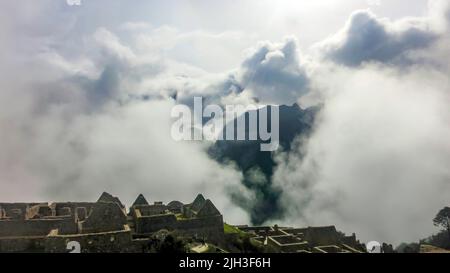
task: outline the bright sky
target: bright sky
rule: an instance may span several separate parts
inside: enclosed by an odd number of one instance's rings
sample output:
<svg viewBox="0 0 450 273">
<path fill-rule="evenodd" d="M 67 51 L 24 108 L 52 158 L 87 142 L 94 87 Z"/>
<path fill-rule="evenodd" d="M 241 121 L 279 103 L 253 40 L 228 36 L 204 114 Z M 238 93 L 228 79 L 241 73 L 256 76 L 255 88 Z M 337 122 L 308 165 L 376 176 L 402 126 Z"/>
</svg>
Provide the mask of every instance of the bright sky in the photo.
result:
<svg viewBox="0 0 450 273">
<path fill-rule="evenodd" d="M 183 61 L 189 62 L 211 71 L 218 72 L 236 67 L 242 59 L 243 51 L 261 40 L 280 41 L 284 36 L 293 35 L 299 39 L 300 48 L 305 51 L 313 44 L 322 40 L 342 28 L 351 13 L 359 9 L 370 9 L 379 16 L 394 19 L 410 16 L 421 16 L 427 13 L 427 0 L 410 1 L 406 0 L 348 0 L 344 1 L 328 0 L 307 1 L 303 0 L 245 0 L 211 1 L 191 0 L 183 1 L 169 0 L 165 1 L 143 0 L 131 1 L 82 0 L 82 6 L 74 6 L 62 5 L 54 10 L 67 16 L 76 18 L 74 27 L 78 33 L 91 32 L 100 27 L 105 27 L 113 31 L 125 23 L 129 22 L 150 24 L 153 28 L 168 27 L 175 29 L 180 33 L 187 33 L 198 32 L 215 37 L 202 37 L 211 40 L 217 40 L 208 48 L 204 48 L 205 41 L 194 41 L 186 39 L 171 54 Z M 223 56 L 219 63 L 218 56 Z"/>
</svg>

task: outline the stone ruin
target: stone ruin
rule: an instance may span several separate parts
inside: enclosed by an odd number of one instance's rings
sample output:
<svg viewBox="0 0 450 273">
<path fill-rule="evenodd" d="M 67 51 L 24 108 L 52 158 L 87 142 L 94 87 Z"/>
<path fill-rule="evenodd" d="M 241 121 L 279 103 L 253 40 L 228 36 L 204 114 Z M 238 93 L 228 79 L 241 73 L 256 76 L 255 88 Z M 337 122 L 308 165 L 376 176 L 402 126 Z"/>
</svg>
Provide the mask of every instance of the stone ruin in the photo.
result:
<svg viewBox="0 0 450 273">
<path fill-rule="evenodd" d="M 221 214 L 210 200 L 206 200 L 200 193 L 193 202 L 185 205 L 178 201 L 173 201 L 166 205 L 160 202 L 156 202 L 150 205 L 142 195 L 138 197 L 130 209 L 129 218 L 132 222 L 131 225 L 137 234 L 144 235 L 148 235 L 162 229 L 171 230 L 175 230 L 182 234 L 202 237 L 210 241 L 221 241 L 223 237 L 223 218 Z"/>
<path fill-rule="evenodd" d="M 166 205 L 162 202 L 149 203 L 141 193 L 128 210 L 118 198 L 104 192 L 96 202 L 19 203 L 0 203 L 0 252 L 38 252 L 65 253 L 71 251 L 68 247 L 69 242 L 77 242 L 81 248 L 81 252 L 142 252 L 150 241 L 158 234 L 162 232 L 175 232 L 182 236 L 219 245 L 225 241 L 223 216 L 215 206 L 212 201 L 199 194 L 192 203 L 187 204 L 177 201 L 170 202 Z M 244 226 L 234 226 L 262 244 L 282 253 L 351 253 L 365 252 L 365 246 L 358 241 L 355 234 L 347 236 L 337 231 L 335 226 L 298 228 L 271 226 L 254 227 Z"/>
<path fill-rule="evenodd" d="M 253 239 L 271 247 L 282 253 L 359 253 L 366 252 L 365 246 L 358 241 L 355 234 L 347 236 L 337 231 L 334 226 L 314 227 L 301 228 L 281 227 L 276 226 L 272 227 L 268 226 L 259 227 L 239 226 L 235 226 L 242 231 L 252 234 Z"/>
<path fill-rule="evenodd" d="M 224 236 L 222 215 L 210 200 L 205 200 L 201 194 L 190 204 L 184 204 L 178 201 L 173 201 L 166 205 L 160 201 L 150 204 L 142 194 L 138 196 L 136 200 L 127 212 L 125 207 L 118 198 L 104 192 L 96 202 L 28 203 L 0 203 L 0 252 L 69 252 L 66 245 L 73 240 L 80 244 L 82 252 L 141 252 L 146 241 L 153 233 L 163 230 L 176 231 L 183 235 L 200 237 L 212 242 L 220 242 Z"/>
</svg>

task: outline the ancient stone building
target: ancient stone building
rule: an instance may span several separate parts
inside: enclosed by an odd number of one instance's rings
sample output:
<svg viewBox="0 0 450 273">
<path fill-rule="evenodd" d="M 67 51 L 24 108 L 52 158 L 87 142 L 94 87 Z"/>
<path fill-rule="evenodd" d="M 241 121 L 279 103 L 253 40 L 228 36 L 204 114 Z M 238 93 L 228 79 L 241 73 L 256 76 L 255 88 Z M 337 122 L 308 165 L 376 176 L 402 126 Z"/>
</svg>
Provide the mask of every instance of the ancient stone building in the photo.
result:
<svg viewBox="0 0 450 273">
<path fill-rule="evenodd" d="M 157 201 L 150 204 L 141 193 L 136 199 L 128 211 L 118 198 L 104 192 L 96 202 L 21 203 L 0 203 L 0 252 L 62 252 L 77 251 L 75 246 L 79 246 L 81 252 L 142 252 L 153 239 L 160 234 L 171 232 L 197 241 L 211 243 L 215 245 L 226 245 L 223 217 L 212 201 L 199 194 L 190 204 L 184 204 L 178 201 L 173 201 L 167 204 Z M 282 253 L 297 253 L 364 252 L 364 247 L 356 238 L 355 234 L 347 236 L 337 231 L 335 226 L 298 228 L 271 226 L 259 227 L 235 226 L 239 231 L 246 233 L 261 244 Z"/>
<path fill-rule="evenodd" d="M 271 226 L 258 227 L 237 226 L 240 230 L 254 235 L 253 239 L 270 246 L 280 252 L 285 253 L 341 253 L 339 252 L 346 253 L 350 252 L 353 253 L 365 252 L 365 247 L 356 239 L 356 235 L 347 236 L 337 231 L 334 226 L 316 227 L 298 228 Z"/>
<path fill-rule="evenodd" d="M 104 192 L 96 202 L 29 203 L 0 203 L 0 252 L 69 252 L 68 246 L 69 242 L 77 242 L 80 246 L 82 252 L 140 252 L 146 242 L 145 238 L 162 229 L 174 231 L 191 236 L 198 236 L 209 240 L 218 242 L 223 239 L 223 217 L 210 200 L 206 200 L 200 195 L 190 204 L 185 205 L 178 201 L 173 201 L 166 205 L 161 202 L 155 202 L 150 205 L 143 195 L 139 195 L 127 213 L 125 207 L 118 198 Z"/>
<path fill-rule="evenodd" d="M 221 241 L 223 238 L 223 218 L 221 214 L 210 200 L 206 200 L 200 193 L 191 204 L 184 205 L 178 201 L 172 201 L 167 206 L 160 202 L 156 202 L 150 205 L 141 194 L 130 209 L 129 218 L 132 223 L 131 226 L 134 227 L 135 234 L 140 235 L 148 235 L 161 229 L 165 229 L 178 232 L 182 234 L 193 236 L 202 237 L 211 241 Z"/>
</svg>

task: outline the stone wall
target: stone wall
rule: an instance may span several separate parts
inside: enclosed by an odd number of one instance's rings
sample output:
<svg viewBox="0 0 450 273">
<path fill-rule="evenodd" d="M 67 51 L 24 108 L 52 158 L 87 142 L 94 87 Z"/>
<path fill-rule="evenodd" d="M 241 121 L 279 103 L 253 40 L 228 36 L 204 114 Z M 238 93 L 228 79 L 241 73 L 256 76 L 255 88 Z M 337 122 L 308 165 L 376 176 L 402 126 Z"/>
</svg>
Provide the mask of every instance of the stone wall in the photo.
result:
<svg viewBox="0 0 450 273">
<path fill-rule="evenodd" d="M 136 233 L 141 234 L 149 234 L 158 231 L 162 229 L 172 230 L 176 229 L 177 225 L 177 220 L 174 214 L 167 214 L 166 215 L 144 216 L 139 217 L 139 216 L 135 219 L 136 223 L 135 222 Z"/>
<path fill-rule="evenodd" d="M 12 210 L 13 209 L 19 209 L 23 211 L 25 213 L 28 207 L 40 204 L 42 203 L 0 203 L 0 207 L 1 207 L 7 212 Z"/>
<path fill-rule="evenodd" d="M 40 253 L 44 252 L 45 248 L 45 237 L 38 238 L 28 237 L 22 238 L 0 238 L 0 253 Z"/>
<path fill-rule="evenodd" d="M 213 216 L 202 218 L 194 218 L 185 220 L 181 220 L 177 221 L 176 230 L 183 234 L 192 236 L 203 237 L 208 240 L 214 242 L 221 242 L 224 237 L 224 228 L 223 219 L 222 215 Z"/>
<path fill-rule="evenodd" d="M 38 204 L 40 205 L 30 206 L 26 209 L 26 214 L 25 219 L 36 219 L 45 217 L 49 217 L 56 216 L 54 209 L 46 204 Z"/>
<path fill-rule="evenodd" d="M 85 234 L 88 233 L 94 233 L 114 231 L 123 230 L 123 226 L 127 224 L 127 218 L 125 213 L 121 208 L 119 204 L 115 203 L 107 203 L 99 202 L 94 205 L 91 212 L 85 221 L 81 222 L 81 228 L 80 232 Z"/>
<path fill-rule="evenodd" d="M 304 240 L 308 241 L 311 244 L 315 246 L 319 246 L 338 245 L 340 242 L 340 237 L 335 227 L 333 226 L 329 226 L 327 227 L 310 227 L 306 228 L 301 231 L 304 235 Z"/>
<path fill-rule="evenodd" d="M 212 242 L 220 242 L 224 239 L 223 219 L 220 213 L 210 200 L 205 200 L 200 193 L 191 205 L 185 206 L 187 218 L 177 219 L 176 215 L 169 212 L 169 207 L 158 201 L 149 206 L 146 200 L 139 197 L 136 203 L 131 209 L 128 217 L 119 199 L 107 193 L 103 193 L 98 202 L 76 202 L 46 203 L 0 203 L 0 250 L 6 252 L 18 252 L 38 249 L 42 252 L 69 252 L 66 248 L 69 241 L 76 241 L 80 243 L 85 252 L 133 252 L 140 251 L 145 241 L 139 243 L 132 241 L 132 235 L 149 235 L 163 229 L 177 232 L 182 235 L 199 237 Z M 174 200 L 170 207 L 173 211 L 182 212 L 183 203 Z M 129 228 L 128 223 L 133 227 L 133 231 Z"/>
<path fill-rule="evenodd" d="M 174 214 L 170 214 L 150 216 L 141 216 L 138 211 L 135 221 L 136 234 L 146 235 L 156 232 L 162 229 L 166 229 L 172 231 L 176 231 L 181 234 L 191 236 L 196 236 L 215 241 L 219 241 L 223 239 L 224 235 L 223 224 L 223 219 L 221 215 L 201 218 L 177 219 Z"/>
<path fill-rule="evenodd" d="M 182 213 L 184 217 L 189 218 L 196 217 L 196 211 L 195 211 L 191 209 L 191 205 L 189 203 L 188 205 L 184 205 L 182 208 Z"/>
<path fill-rule="evenodd" d="M 134 208 L 139 210 L 140 211 L 142 216 L 150 216 L 163 214 L 168 210 L 167 206 L 166 206 L 162 204 L 155 204 L 153 205 L 143 205 L 135 206 Z"/>
<path fill-rule="evenodd" d="M 81 253 L 109 253 L 132 252 L 140 252 L 141 250 L 139 245 L 133 243 L 131 232 L 127 226 L 124 226 L 121 231 L 117 231 L 100 233 L 83 234 L 73 235 L 60 235 L 56 233 L 49 235 L 45 241 L 45 252 L 52 253 L 64 253 L 71 252 L 67 248 L 67 244 L 72 241 L 79 242 L 81 249 Z"/>
<path fill-rule="evenodd" d="M 77 208 L 86 208 L 86 212 L 89 213 L 95 204 L 96 203 L 90 202 L 62 202 L 58 203 L 55 203 L 55 208 L 56 214 L 57 216 L 62 215 L 64 215 L 65 211 L 64 207 L 65 208 L 70 208 L 72 215 L 74 215 Z"/>
<path fill-rule="evenodd" d="M 77 226 L 71 217 L 63 217 L 59 218 L 44 219 L 28 220 L 0 220 L 0 237 L 12 237 L 35 236 L 45 236 L 49 234 L 51 230 L 55 229 L 59 229 L 61 233 L 65 234 L 70 233 L 77 233 Z"/>
<path fill-rule="evenodd" d="M 0 207 L 4 213 L 3 218 L 14 218 L 16 211 L 20 211 L 23 219 L 25 219 L 27 215 L 31 218 L 35 215 L 43 213 L 38 211 L 40 207 L 48 207 L 52 211 L 51 215 L 47 213 L 42 216 L 67 216 L 68 208 L 70 209 L 70 215 L 73 215 L 77 208 L 84 207 L 89 214 L 92 208 L 96 203 L 88 202 L 60 202 L 58 203 L 53 203 L 49 205 L 48 203 L 0 203 Z"/>
<path fill-rule="evenodd" d="M 281 252 L 288 253 L 295 253 L 299 251 L 309 250 L 309 245 L 308 243 L 295 238 L 296 237 L 290 236 L 276 236 L 274 237 L 269 237 L 268 240 L 268 244 L 275 248 L 276 249 Z"/>
</svg>

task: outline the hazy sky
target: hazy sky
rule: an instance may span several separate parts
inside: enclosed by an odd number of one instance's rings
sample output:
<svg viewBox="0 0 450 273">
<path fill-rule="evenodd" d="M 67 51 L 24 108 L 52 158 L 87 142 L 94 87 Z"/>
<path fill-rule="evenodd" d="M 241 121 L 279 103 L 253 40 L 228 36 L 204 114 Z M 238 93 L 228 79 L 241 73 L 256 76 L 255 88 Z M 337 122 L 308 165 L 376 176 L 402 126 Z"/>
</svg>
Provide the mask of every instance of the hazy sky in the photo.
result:
<svg viewBox="0 0 450 273">
<path fill-rule="evenodd" d="M 131 2 L 124 0 L 111 1 L 105 0 L 81 0 L 81 6 L 68 6 L 65 0 L 51 1 L 47 0 L 35 1 L 23 0 L 20 4 L 13 2 L 3 3 L 3 20 L 7 26 L 12 25 L 16 31 L 21 31 L 13 35 L 23 35 L 27 38 L 45 38 L 56 47 L 70 47 L 65 50 L 72 51 L 74 44 L 66 45 L 70 41 L 77 42 L 101 27 L 115 32 L 120 30 L 124 24 L 135 24 L 140 33 L 147 33 L 159 28 L 158 39 L 165 39 L 171 46 L 166 53 L 174 59 L 201 67 L 213 72 L 220 72 L 234 68 L 240 64 L 245 49 L 254 46 L 256 42 L 263 40 L 278 41 L 289 34 L 297 37 L 302 50 L 307 51 L 311 45 L 324 39 L 339 30 L 352 12 L 359 9 L 372 9 L 378 16 L 397 19 L 409 16 L 424 16 L 427 12 L 427 0 L 408 1 L 404 0 L 377 1 L 373 0 L 349 0 L 343 1 L 325 0 L 309 1 L 287 0 L 276 1 L 268 0 L 190 1 L 167 0 L 169 1 L 138 0 Z M 179 37 L 177 41 L 167 41 L 175 36 Z M 149 25 L 146 30 L 144 24 Z M 123 35 L 130 36 L 130 32 Z"/>
<path fill-rule="evenodd" d="M 279 162 L 273 181 L 281 188 L 286 217 L 276 223 L 298 225 L 334 225 L 346 232 L 356 232 L 364 240 L 383 240 L 394 243 L 422 238 L 434 232 L 431 220 L 436 212 L 450 202 L 450 135 L 449 86 L 450 42 L 448 1 L 442 0 L 314 0 L 241 0 L 217 1 L 81 0 L 81 6 L 69 6 L 65 0 L 23 0 L 19 1 L 1 1 L 0 18 L 0 201 L 73 200 L 94 200 L 105 190 L 119 196 L 129 204 L 142 191 L 150 201 L 179 199 L 188 203 L 200 191 L 214 201 L 229 222 L 239 224 L 248 223 L 248 212 L 232 203 L 229 197 L 233 192 L 241 192 L 250 200 L 259 196 L 241 185 L 242 174 L 232 165 L 220 165 L 207 156 L 208 143 L 175 143 L 170 137 L 170 110 L 176 102 L 171 97 L 176 94 L 179 101 L 189 101 L 193 95 L 201 95 L 216 103 L 250 103 L 256 98 L 263 103 L 278 104 L 324 105 L 310 139 L 298 141 L 297 149 L 288 154 L 279 152 L 274 155 Z"/>
</svg>

